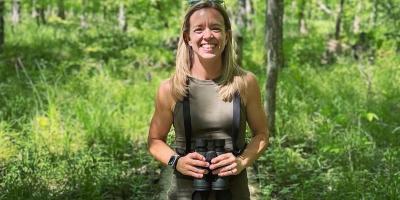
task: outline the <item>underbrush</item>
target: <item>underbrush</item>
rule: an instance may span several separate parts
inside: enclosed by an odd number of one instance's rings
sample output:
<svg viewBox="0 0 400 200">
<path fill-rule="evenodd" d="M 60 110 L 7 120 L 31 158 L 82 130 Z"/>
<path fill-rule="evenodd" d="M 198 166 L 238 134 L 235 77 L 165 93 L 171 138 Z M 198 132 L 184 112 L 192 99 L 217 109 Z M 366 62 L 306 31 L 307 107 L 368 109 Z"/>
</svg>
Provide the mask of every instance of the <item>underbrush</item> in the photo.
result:
<svg viewBox="0 0 400 200">
<path fill-rule="evenodd" d="M 158 199 L 155 195 L 160 189 L 157 185 L 160 177 L 160 165 L 147 152 L 146 138 L 149 122 L 153 111 L 154 97 L 157 85 L 170 75 L 169 56 L 172 52 L 151 46 L 155 43 L 152 38 L 141 41 L 148 51 L 135 44 L 135 36 L 113 30 L 102 33 L 93 29 L 76 31 L 67 27 L 61 31 L 61 27 L 44 26 L 38 27 L 31 22 L 20 25 L 15 32 L 22 32 L 18 36 L 8 32 L 5 53 L 1 58 L 0 65 L 0 131 L 0 199 L 112 199 L 116 198 L 127 199 Z M 147 60 L 135 58 L 135 54 L 144 56 L 146 51 L 149 56 Z M 168 61 L 158 61 L 150 56 L 163 57 Z M 149 52 L 153 49 L 159 49 L 159 54 Z M 22 30 L 37 30 L 35 32 Z M 129 54 L 120 53 L 129 51 Z"/>
<path fill-rule="evenodd" d="M 292 66 L 282 70 L 279 83 L 277 121 L 277 134 L 271 138 L 271 144 L 266 154 L 261 157 L 258 163 L 259 176 L 264 195 L 279 199 L 396 199 L 400 193 L 398 186 L 400 182 L 399 136 L 400 123 L 398 117 L 400 110 L 399 98 L 400 68 L 394 63 L 399 63 L 398 57 L 393 55 L 374 64 L 355 62 L 346 58 L 340 59 L 337 64 L 331 66 L 316 68 L 305 66 Z"/>
</svg>

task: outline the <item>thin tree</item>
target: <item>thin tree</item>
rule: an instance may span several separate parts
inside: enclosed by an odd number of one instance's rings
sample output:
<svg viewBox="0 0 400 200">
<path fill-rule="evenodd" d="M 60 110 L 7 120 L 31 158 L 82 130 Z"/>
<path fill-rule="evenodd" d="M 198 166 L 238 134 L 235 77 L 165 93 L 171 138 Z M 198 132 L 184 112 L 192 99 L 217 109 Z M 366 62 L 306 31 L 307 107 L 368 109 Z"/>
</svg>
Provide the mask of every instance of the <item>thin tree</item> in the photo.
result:
<svg viewBox="0 0 400 200">
<path fill-rule="evenodd" d="M 58 8 L 58 12 L 57 13 L 58 17 L 64 20 L 66 19 L 65 11 L 65 7 L 64 0 L 58 0 L 57 2 L 58 6 L 57 4 Z"/>
<path fill-rule="evenodd" d="M 252 16 L 256 13 L 255 12 L 253 2 L 252 0 L 246 0 L 246 17 L 247 15 L 246 22 L 246 26 L 250 29 L 252 30 L 254 28 L 253 25 L 253 21 L 251 17 Z"/>
<path fill-rule="evenodd" d="M 360 13 L 362 13 L 363 7 L 363 1 L 359 1 L 357 4 L 357 12 L 356 10 L 353 22 L 353 33 L 356 34 L 360 33 L 361 29 L 361 22 L 362 22 L 361 20 Z"/>
<path fill-rule="evenodd" d="M 326 5 L 321 0 L 317 0 L 317 2 L 319 9 L 323 11 L 324 13 L 328 15 L 332 15 L 333 13 L 333 11 Z"/>
<path fill-rule="evenodd" d="M 343 14 L 344 2 L 344 0 L 341 0 L 340 3 L 340 7 L 338 15 L 336 20 L 335 35 L 335 39 L 338 40 L 340 39 L 341 25 L 342 18 Z"/>
<path fill-rule="evenodd" d="M 247 25 L 246 24 L 247 19 L 246 18 L 246 0 L 239 0 L 238 3 L 238 12 L 236 15 L 235 20 L 237 28 L 237 32 L 236 30 L 234 35 L 237 45 L 236 49 L 237 59 L 237 63 L 242 67 L 243 51 L 244 33 L 246 29 Z"/>
<path fill-rule="evenodd" d="M 268 127 L 270 135 L 275 135 L 276 133 L 275 121 L 276 101 L 277 84 L 278 76 L 278 72 L 283 66 L 283 24 L 284 2 L 281 0 L 266 0 L 267 5 L 266 22 L 266 36 L 265 45 L 267 56 L 267 72 L 266 95 L 266 112 L 268 116 Z"/>
<path fill-rule="evenodd" d="M 0 53 L 2 53 L 3 49 L 3 45 L 5 40 L 4 27 L 4 19 L 3 15 L 4 17 L 5 7 L 5 2 L 4 0 L 0 0 Z"/>
<path fill-rule="evenodd" d="M 40 25 L 40 20 L 38 11 L 37 4 L 36 0 L 32 0 L 31 2 L 32 6 L 31 11 L 31 15 L 35 20 L 36 18 L 36 22 L 39 27 Z"/>
<path fill-rule="evenodd" d="M 21 3 L 20 0 L 13 0 L 12 7 L 12 14 L 11 19 L 13 27 L 17 26 L 19 24 L 20 20 L 20 7 Z"/>
<path fill-rule="evenodd" d="M 302 34 L 307 34 L 308 32 L 307 23 L 306 25 L 305 16 L 305 10 L 307 1 L 305 0 L 300 0 L 299 3 L 297 12 L 298 22 L 299 32 Z"/>
<path fill-rule="evenodd" d="M 40 6 L 38 7 L 37 7 L 39 15 L 40 20 L 42 24 L 46 24 L 47 23 L 45 11 L 45 4 L 44 2 L 40 2 Z"/>
<path fill-rule="evenodd" d="M 120 30 L 126 32 L 127 30 L 127 23 L 125 11 L 124 3 L 120 2 L 119 7 L 118 19 L 119 25 Z"/>
</svg>

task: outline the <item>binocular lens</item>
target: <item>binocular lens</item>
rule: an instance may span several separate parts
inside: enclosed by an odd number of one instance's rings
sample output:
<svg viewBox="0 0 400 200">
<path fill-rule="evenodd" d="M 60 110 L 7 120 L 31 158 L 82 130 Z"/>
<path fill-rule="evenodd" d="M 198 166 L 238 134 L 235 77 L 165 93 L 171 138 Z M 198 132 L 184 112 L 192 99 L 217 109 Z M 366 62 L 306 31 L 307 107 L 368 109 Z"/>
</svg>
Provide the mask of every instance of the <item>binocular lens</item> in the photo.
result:
<svg viewBox="0 0 400 200">
<path fill-rule="evenodd" d="M 221 139 L 213 140 L 197 139 L 196 141 L 195 152 L 197 152 L 205 157 L 207 162 L 211 162 L 211 160 L 221 154 L 225 153 L 225 140 Z M 209 171 L 209 173 L 202 178 L 200 179 L 194 179 L 193 184 L 195 191 L 208 191 L 212 189 L 213 190 L 227 190 L 228 188 L 228 177 L 220 177 L 216 175 L 212 175 L 211 171 Z"/>
</svg>

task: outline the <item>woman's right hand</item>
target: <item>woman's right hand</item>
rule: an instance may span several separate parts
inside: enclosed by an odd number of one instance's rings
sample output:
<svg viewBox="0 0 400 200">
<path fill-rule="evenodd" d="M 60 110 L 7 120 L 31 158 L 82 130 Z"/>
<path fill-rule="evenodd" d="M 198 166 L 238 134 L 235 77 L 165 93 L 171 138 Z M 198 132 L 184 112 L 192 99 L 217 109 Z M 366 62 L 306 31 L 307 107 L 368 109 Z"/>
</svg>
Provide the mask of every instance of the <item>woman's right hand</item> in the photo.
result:
<svg viewBox="0 0 400 200">
<path fill-rule="evenodd" d="M 200 154 L 196 152 L 195 152 L 187 154 L 187 155 L 180 158 L 177 163 L 176 168 L 181 174 L 194 177 L 195 178 L 202 178 L 204 174 L 207 174 L 208 172 L 209 163 L 207 162 L 206 161 L 205 157 Z"/>
</svg>

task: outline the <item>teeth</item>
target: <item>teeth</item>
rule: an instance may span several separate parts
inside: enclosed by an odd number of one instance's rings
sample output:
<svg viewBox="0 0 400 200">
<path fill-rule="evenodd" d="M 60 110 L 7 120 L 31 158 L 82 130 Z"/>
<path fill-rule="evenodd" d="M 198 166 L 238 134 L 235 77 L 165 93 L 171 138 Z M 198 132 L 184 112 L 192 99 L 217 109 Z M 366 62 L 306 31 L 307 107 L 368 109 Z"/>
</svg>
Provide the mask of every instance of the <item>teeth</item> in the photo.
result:
<svg viewBox="0 0 400 200">
<path fill-rule="evenodd" d="M 207 48 L 213 48 L 217 45 L 213 44 L 203 44 L 202 47 Z"/>
</svg>

